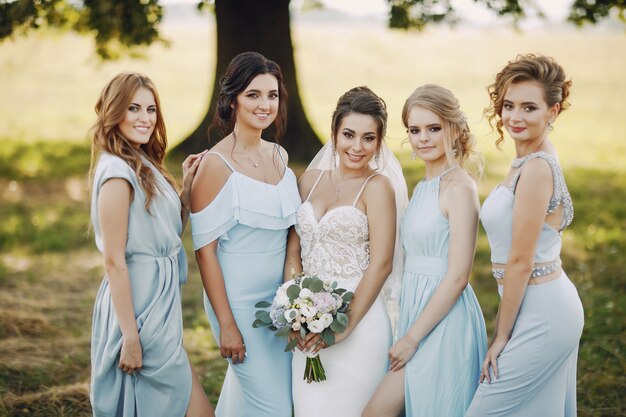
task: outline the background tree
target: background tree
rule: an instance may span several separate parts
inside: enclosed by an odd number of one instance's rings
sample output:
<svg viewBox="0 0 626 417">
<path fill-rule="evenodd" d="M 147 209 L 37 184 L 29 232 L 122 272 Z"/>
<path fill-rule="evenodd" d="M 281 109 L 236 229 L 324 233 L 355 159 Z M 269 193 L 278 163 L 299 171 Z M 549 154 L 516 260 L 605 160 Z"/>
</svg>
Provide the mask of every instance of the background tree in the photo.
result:
<svg viewBox="0 0 626 417">
<path fill-rule="evenodd" d="M 187 153 L 205 149 L 207 145 L 207 129 L 214 111 L 218 79 L 233 56 L 240 52 L 254 50 L 279 63 L 283 70 L 288 91 L 290 95 L 288 124 L 283 144 L 294 160 L 309 160 L 322 145 L 306 118 L 299 95 L 290 32 L 289 0 L 200 0 L 199 8 L 213 5 L 217 23 L 217 57 L 213 93 L 207 113 L 196 130 L 177 147 L 177 151 Z M 81 3 L 73 0 L 0 0 L 0 39 L 27 32 L 45 25 L 70 27 L 76 30 L 90 33 L 95 37 L 97 53 L 105 59 L 114 59 L 126 50 L 161 41 L 158 28 L 164 14 L 158 0 L 85 0 Z M 389 24 L 392 28 L 424 28 L 427 24 L 444 22 L 453 23 L 461 20 L 451 0 L 387 0 L 390 5 Z M 592 24 L 613 16 L 624 22 L 625 0 L 574 0 L 567 19 L 577 25 Z M 507 16 L 517 21 L 531 14 L 542 16 L 541 11 L 532 1 L 518 0 L 475 0 L 503 17 Z M 221 135 L 214 131 L 210 139 L 214 140 Z"/>
</svg>

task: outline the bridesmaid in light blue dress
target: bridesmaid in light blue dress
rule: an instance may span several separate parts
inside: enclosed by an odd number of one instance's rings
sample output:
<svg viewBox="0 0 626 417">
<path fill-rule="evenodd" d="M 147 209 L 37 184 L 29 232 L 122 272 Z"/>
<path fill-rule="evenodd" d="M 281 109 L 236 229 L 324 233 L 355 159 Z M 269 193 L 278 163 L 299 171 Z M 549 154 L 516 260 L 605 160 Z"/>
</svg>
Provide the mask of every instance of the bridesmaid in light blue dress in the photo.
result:
<svg viewBox="0 0 626 417">
<path fill-rule="evenodd" d="M 426 176 L 415 188 L 400 227 L 401 238 L 406 256 L 404 268 L 398 329 L 398 340 L 390 350 L 390 370 L 368 405 L 364 416 L 399 416 L 403 411 L 409 416 L 462 417 L 470 403 L 478 384 L 481 363 L 486 350 L 486 330 L 480 306 L 468 281 L 474 255 L 478 220 L 478 196 L 475 182 L 463 168 L 472 151 L 474 141 L 458 102 L 450 91 L 436 85 L 424 85 L 413 92 L 404 105 L 403 118 L 413 150 L 412 158 L 419 157 L 425 164 Z"/>
<path fill-rule="evenodd" d="M 533 417 L 537 416 L 576 417 L 576 371 L 578 347 L 584 323 L 583 308 L 576 289 L 560 266 L 561 233 L 573 221 L 573 205 L 553 146 L 548 138 L 548 132 L 562 110 L 566 108 L 571 81 L 567 81 L 563 68 L 551 58 L 529 54 L 519 56 L 502 70 L 489 90 L 492 102 L 488 113 L 490 121 L 495 121 L 499 134 L 498 145 L 503 140 L 502 126 L 514 141 L 517 156 L 506 179 L 496 187 L 484 202 L 480 215 L 491 247 L 491 260 L 501 299 L 494 337 L 483 364 L 480 386 L 466 415 L 471 417 L 500 416 Z"/>
<path fill-rule="evenodd" d="M 186 257 L 180 237 L 188 214 L 191 181 L 203 154 L 192 155 L 183 162 L 184 184 L 180 197 L 176 194 L 173 181 L 162 165 L 166 144 L 165 127 L 155 86 L 146 76 L 134 73 L 122 73 L 114 78 L 104 89 L 96 105 L 97 121 L 92 130 L 94 159 L 91 215 L 97 248 L 103 253 L 106 275 L 98 291 L 93 314 L 91 348 L 92 367 L 90 397 L 94 416 L 111 417 L 154 416 L 159 417 L 212 416 L 212 410 L 182 346 L 183 336 L 180 287 L 187 279 Z"/>
<path fill-rule="evenodd" d="M 278 65 L 259 54 L 250 52 L 238 55 L 230 63 L 221 81 L 222 88 L 214 123 L 231 132 L 212 148 L 203 159 L 192 187 L 192 211 L 191 218 L 193 243 L 205 290 L 205 306 L 212 330 L 220 348 L 221 355 L 230 362 L 215 414 L 225 417 L 290 417 L 292 412 L 291 387 L 291 352 L 284 353 L 285 341 L 263 328 L 253 328 L 257 302 L 264 300 L 271 301 L 282 281 L 288 228 L 296 222 L 295 214 L 300 202 L 295 174 L 287 167 L 287 153 L 278 145 L 267 142 L 261 138 L 262 131 L 275 121 L 278 139 L 284 128 L 286 103 L 281 71 Z"/>
</svg>

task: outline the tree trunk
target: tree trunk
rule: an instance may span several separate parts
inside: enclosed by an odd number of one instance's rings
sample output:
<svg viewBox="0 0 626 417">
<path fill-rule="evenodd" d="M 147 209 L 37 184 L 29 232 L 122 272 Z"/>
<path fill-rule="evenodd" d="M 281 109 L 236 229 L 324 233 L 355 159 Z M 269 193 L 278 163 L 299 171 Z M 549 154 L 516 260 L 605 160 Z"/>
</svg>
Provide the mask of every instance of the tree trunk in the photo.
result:
<svg viewBox="0 0 626 417">
<path fill-rule="evenodd" d="M 217 54 L 216 75 L 213 88 L 213 94 L 208 111 L 201 123 L 193 133 L 175 148 L 174 152 L 186 154 L 200 152 L 221 139 L 219 132 L 211 132 L 211 138 L 208 137 L 208 129 L 215 111 L 216 93 L 219 89 L 219 80 L 231 59 L 240 52 L 255 51 L 278 63 L 281 67 L 289 97 L 288 104 L 287 128 L 281 143 L 287 150 L 292 160 L 309 161 L 321 147 L 321 143 L 312 129 L 304 113 L 298 90 L 290 31 L 289 0 L 215 0 L 215 9 L 217 28 Z M 272 125 L 264 134 L 264 139 L 273 140 L 274 134 Z"/>
</svg>

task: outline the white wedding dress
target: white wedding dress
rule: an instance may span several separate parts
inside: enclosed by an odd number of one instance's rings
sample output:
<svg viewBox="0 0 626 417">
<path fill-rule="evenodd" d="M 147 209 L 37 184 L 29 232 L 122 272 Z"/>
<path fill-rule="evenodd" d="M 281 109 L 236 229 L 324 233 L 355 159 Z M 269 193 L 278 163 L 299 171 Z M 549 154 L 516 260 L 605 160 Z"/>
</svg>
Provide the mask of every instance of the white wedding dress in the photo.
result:
<svg viewBox="0 0 626 417">
<path fill-rule="evenodd" d="M 388 364 L 388 352 L 392 341 L 391 328 L 384 302 L 379 296 L 359 324 L 347 338 L 338 344 L 321 350 L 320 357 L 326 373 L 326 381 L 308 383 L 303 379 L 306 356 L 296 348 L 292 362 L 292 392 L 296 417 L 316 416 L 335 417 L 359 417 L 377 387 L 386 373 Z M 369 233 L 367 216 L 356 205 L 370 177 L 363 184 L 352 205 L 332 208 L 317 220 L 310 198 L 325 171 L 322 171 L 306 200 L 297 211 L 296 231 L 300 237 L 303 270 L 306 274 L 315 275 L 324 280 L 338 281 L 338 287 L 352 291 L 356 288 L 369 264 Z"/>
</svg>

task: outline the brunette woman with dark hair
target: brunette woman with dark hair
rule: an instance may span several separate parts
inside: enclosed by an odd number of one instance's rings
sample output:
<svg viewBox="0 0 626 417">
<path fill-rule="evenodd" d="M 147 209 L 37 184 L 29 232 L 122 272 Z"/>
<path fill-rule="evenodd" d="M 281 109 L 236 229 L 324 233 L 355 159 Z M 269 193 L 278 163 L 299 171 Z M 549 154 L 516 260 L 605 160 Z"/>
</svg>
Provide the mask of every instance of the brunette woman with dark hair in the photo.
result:
<svg viewBox="0 0 626 417">
<path fill-rule="evenodd" d="M 265 329 L 253 328 L 257 301 L 266 300 L 271 301 L 282 279 L 288 228 L 296 222 L 295 213 L 300 204 L 295 175 L 287 166 L 287 154 L 281 146 L 262 139 L 262 132 L 275 122 L 276 141 L 284 131 L 286 111 L 286 95 L 280 66 L 257 53 L 247 52 L 238 55 L 231 61 L 220 81 L 221 89 L 212 128 L 218 127 L 228 133 L 204 157 L 192 187 L 192 236 L 197 259 L 205 290 L 205 306 L 210 323 L 222 355 L 230 363 L 216 412 L 218 416 L 290 417 L 292 412 L 291 389 L 291 354 L 283 352 L 284 342 Z"/>
</svg>

